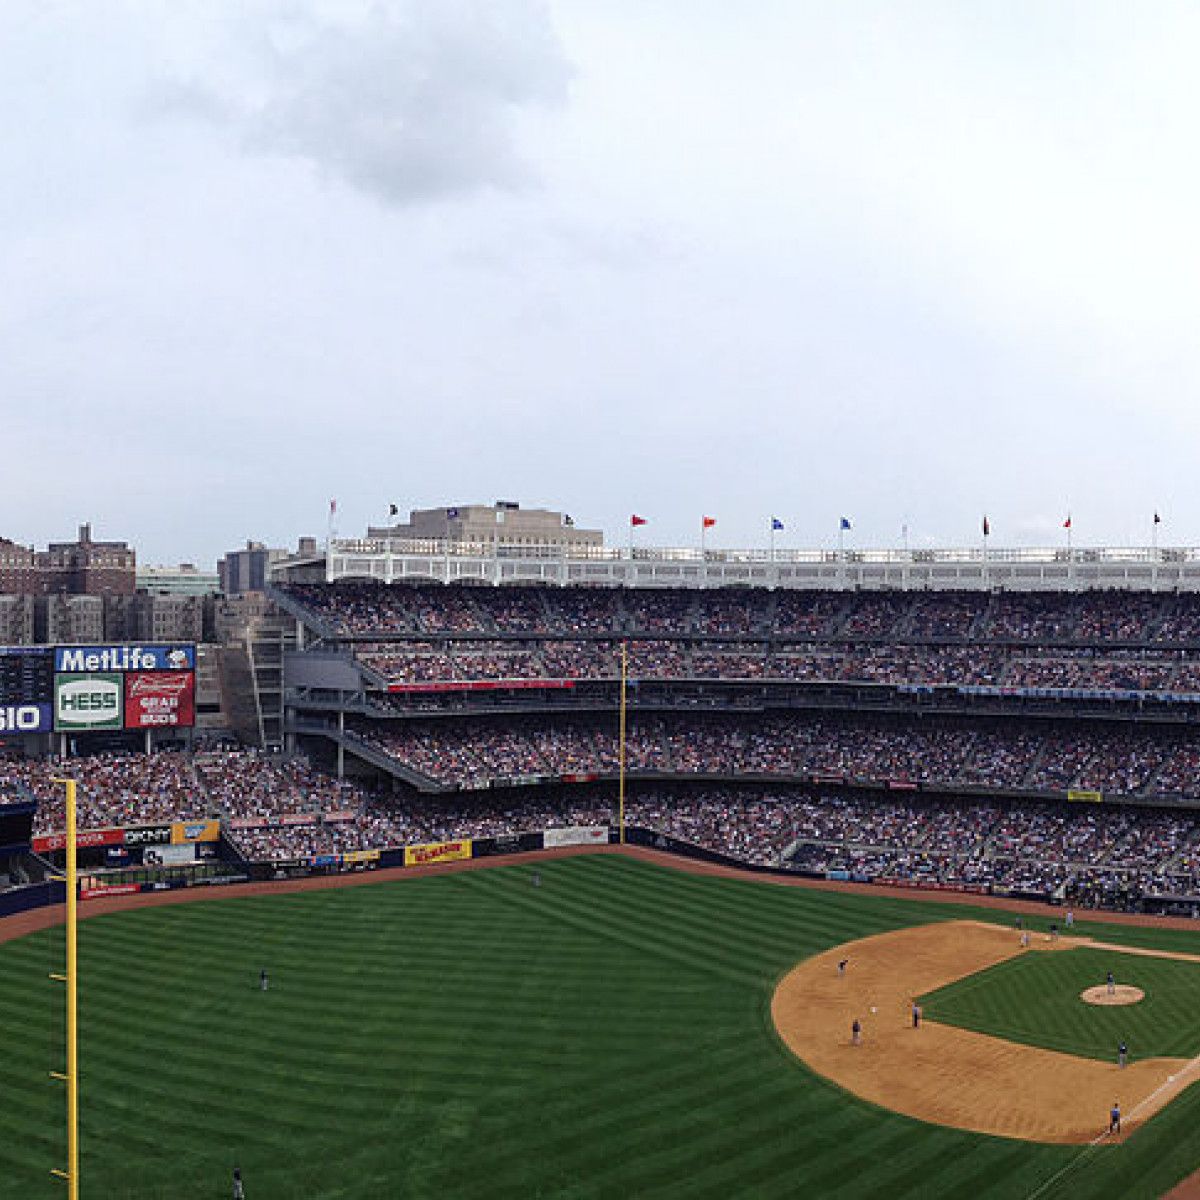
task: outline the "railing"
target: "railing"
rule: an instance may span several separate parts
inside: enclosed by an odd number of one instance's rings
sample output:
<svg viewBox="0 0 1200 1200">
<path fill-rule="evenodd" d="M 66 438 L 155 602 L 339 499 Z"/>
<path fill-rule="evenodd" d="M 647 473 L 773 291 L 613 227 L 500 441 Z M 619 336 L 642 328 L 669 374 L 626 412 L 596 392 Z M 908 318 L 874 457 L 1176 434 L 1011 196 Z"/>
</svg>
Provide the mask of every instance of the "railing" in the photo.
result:
<svg viewBox="0 0 1200 1200">
<path fill-rule="evenodd" d="M 890 566 L 1011 564 L 1046 565 L 1077 564 L 1150 565 L 1200 563 L 1200 547 L 1013 547 L 1001 548 L 961 547 L 910 549 L 863 548 L 859 549 L 792 548 L 706 549 L 695 547 L 625 547 L 574 545 L 525 546 L 501 543 L 434 539 L 374 539 L 335 539 L 330 546 L 330 555 L 399 555 L 436 558 L 476 558 L 580 562 L 742 563 L 751 564 L 873 564 Z"/>
</svg>

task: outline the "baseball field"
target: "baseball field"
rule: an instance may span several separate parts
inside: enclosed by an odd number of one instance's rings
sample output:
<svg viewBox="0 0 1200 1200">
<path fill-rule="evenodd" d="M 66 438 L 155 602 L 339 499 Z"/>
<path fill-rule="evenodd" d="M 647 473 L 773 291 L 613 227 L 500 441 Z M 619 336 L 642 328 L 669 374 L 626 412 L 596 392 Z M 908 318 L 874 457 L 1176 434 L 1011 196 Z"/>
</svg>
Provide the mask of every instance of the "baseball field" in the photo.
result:
<svg viewBox="0 0 1200 1200">
<path fill-rule="evenodd" d="M 1047 918 L 1026 917 L 1035 944 L 1020 948 L 1010 917 L 1000 911 L 698 875 L 612 853 L 539 860 L 334 889 L 229 897 L 96 915 L 80 924 L 82 1192 L 91 1197 L 222 1197 L 237 1163 L 249 1197 L 967 1197 L 1155 1197 L 1200 1166 L 1200 1091 L 1185 1077 L 1165 1102 L 1152 1104 L 1119 1141 L 1102 1138 L 1113 1090 L 1132 1077 L 1110 1060 L 1114 1036 L 1130 1042 L 1130 1072 L 1162 1059 L 1179 1075 L 1200 1051 L 1199 964 L 1156 953 L 1200 954 L 1200 932 L 1080 922 L 1072 934 L 1090 943 L 1046 945 Z M 940 1029 L 1108 1072 L 1087 1138 L 989 1135 L 904 1114 L 902 1103 L 875 1103 L 836 1071 L 899 1053 L 879 1076 L 919 1074 L 926 1035 Z M 0 1196 L 59 1197 L 63 1185 L 48 1174 L 65 1159 L 62 1090 L 47 1074 L 61 1066 L 61 998 L 46 975 L 61 965 L 62 929 L 44 929 L 0 944 L 0 1022 L 5 1052 L 0 1081 Z M 1078 995 L 1110 970 L 1145 994 L 1137 1005 L 1086 1005 Z M 997 1109 L 1037 1112 L 1043 1080 L 1034 1075 L 993 1087 Z M 921 992 L 926 1025 L 915 1031 L 895 989 L 949 971 L 960 975 Z M 846 1017 L 862 1000 L 865 1044 L 851 1047 Z M 791 1044 L 799 1035 L 835 1064 L 830 1071 Z M 964 949 L 968 972 L 945 966 L 952 947 Z M 807 963 L 814 986 L 784 994 Z M 844 979 L 834 962 L 850 956 Z"/>
</svg>

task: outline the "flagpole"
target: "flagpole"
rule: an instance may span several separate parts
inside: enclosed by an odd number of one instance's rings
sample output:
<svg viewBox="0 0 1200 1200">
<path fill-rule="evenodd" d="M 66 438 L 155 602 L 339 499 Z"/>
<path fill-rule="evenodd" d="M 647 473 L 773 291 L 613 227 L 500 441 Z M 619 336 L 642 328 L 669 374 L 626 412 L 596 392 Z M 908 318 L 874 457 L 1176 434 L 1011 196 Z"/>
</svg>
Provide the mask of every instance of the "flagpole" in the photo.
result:
<svg viewBox="0 0 1200 1200">
<path fill-rule="evenodd" d="M 706 562 L 706 535 L 707 523 L 702 515 L 701 530 L 701 560 Z"/>
<path fill-rule="evenodd" d="M 770 560 L 771 564 L 775 564 L 775 518 L 772 517 L 770 525 Z"/>
</svg>

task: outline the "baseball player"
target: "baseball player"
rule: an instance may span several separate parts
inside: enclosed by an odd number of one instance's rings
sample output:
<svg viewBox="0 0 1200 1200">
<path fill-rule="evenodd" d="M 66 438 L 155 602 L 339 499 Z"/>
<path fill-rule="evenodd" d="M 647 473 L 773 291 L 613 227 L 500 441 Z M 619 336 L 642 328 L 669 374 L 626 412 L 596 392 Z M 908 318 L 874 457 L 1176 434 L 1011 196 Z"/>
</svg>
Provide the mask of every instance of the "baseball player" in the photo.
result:
<svg viewBox="0 0 1200 1200">
<path fill-rule="evenodd" d="M 1066 929 L 1071 930 L 1074 924 L 1074 915 L 1072 910 L 1068 909 L 1065 918 L 1065 925 Z"/>
<path fill-rule="evenodd" d="M 1106 980 L 1107 986 L 1107 992 L 1109 996 L 1115 995 L 1115 979 L 1114 974 L 1111 970 L 1107 972 Z"/>
<path fill-rule="evenodd" d="M 848 958 L 843 959 L 838 961 L 837 966 L 838 977 L 844 977 L 848 963 Z"/>
<path fill-rule="evenodd" d="M 532 875 L 531 881 L 533 888 L 540 888 L 542 883 L 540 872 L 534 871 Z"/>
<path fill-rule="evenodd" d="M 1120 1134 L 1121 1130 L 1121 1115 L 1119 1103 L 1114 1101 L 1110 1113 L 1109 1133 L 1115 1133 Z"/>
<path fill-rule="evenodd" d="M 1119 1067 L 1123 1068 L 1126 1066 L 1127 1058 L 1127 1046 L 1125 1042 L 1121 1041 L 1118 1046 L 1118 1055 L 1117 1053 Z"/>
<path fill-rule="evenodd" d="M 267 970 L 264 968 L 260 970 L 260 990 L 263 992 L 267 992 L 269 988 L 269 978 Z"/>
<path fill-rule="evenodd" d="M 236 1167 L 233 1168 L 232 1189 L 232 1194 L 233 1200 L 244 1200 L 244 1191 L 240 1168 Z"/>
<path fill-rule="evenodd" d="M 859 1019 L 855 1018 L 852 1024 L 852 1045 L 857 1046 L 861 1045 L 861 1039 L 862 1027 Z"/>
<path fill-rule="evenodd" d="M 912 1028 L 917 1029 L 920 1027 L 922 1012 L 918 1003 L 914 1000 L 911 1007 Z"/>
</svg>

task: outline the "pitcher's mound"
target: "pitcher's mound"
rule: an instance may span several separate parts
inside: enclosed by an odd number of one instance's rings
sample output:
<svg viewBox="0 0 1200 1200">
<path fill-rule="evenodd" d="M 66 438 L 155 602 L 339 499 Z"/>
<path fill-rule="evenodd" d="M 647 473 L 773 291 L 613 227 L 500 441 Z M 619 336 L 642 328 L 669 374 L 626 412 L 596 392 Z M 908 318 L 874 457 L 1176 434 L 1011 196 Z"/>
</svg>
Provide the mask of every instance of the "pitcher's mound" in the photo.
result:
<svg viewBox="0 0 1200 1200">
<path fill-rule="evenodd" d="M 1114 1006 L 1134 1004 L 1144 999 L 1144 991 L 1136 986 L 1116 984 L 1113 993 L 1109 992 L 1107 985 L 1098 985 L 1084 990 L 1080 995 L 1080 999 L 1089 1004 L 1104 1006 Z"/>
</svg>

